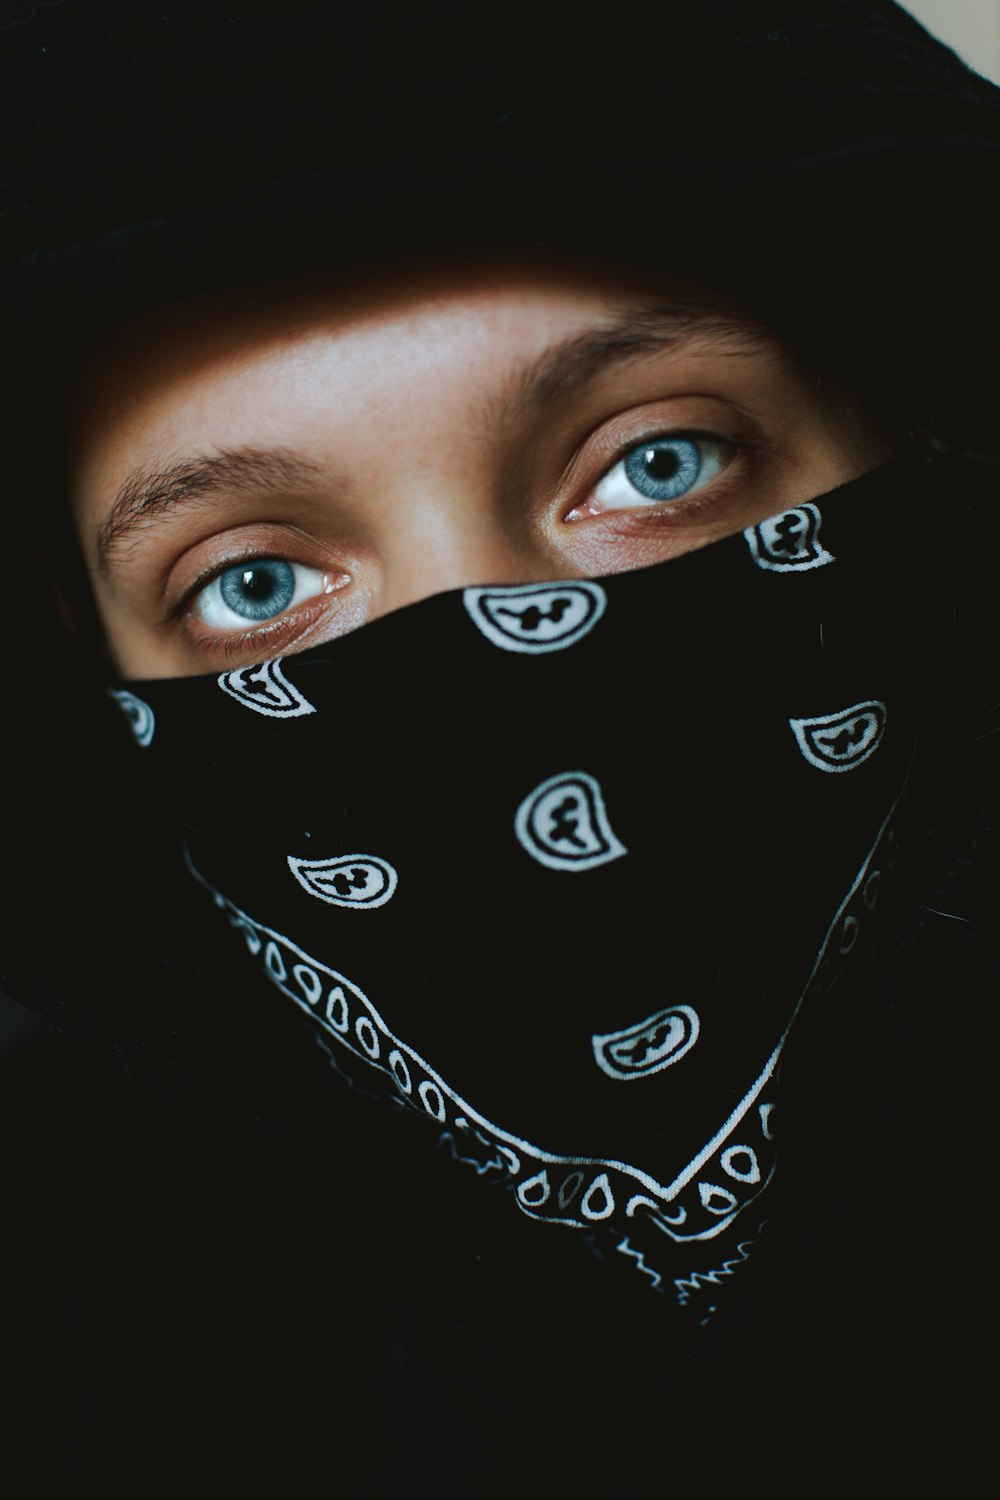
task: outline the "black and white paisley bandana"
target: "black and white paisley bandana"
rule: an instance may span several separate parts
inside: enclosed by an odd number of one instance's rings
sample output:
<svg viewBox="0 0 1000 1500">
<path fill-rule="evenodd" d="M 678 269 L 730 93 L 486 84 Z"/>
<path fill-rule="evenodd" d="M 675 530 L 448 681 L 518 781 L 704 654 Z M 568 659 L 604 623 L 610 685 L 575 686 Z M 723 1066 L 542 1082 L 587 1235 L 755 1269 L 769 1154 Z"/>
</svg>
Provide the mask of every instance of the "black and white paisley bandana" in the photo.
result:
<svg viewBox="0 0 1000 1500">
<path fill-rule="evenodd" d="M 928 558 L 942 501 L 924 466 L 901 460 L 704 549 L 642 571 L 591 581 L 472 588 L 431 598 L 299 655 L 206 677 L 116 687 L 153 784 L 183 823 L 187 860 L 259 974 L 305 1014 L 346 1068 L 431 1120 L 457 1157 L 506 1188 L 530 1218 L 599 1234 L 658 1288 L 685 1300 L 739 1261 L 763 1217 L 780 1139 L 777 1076 L 785 1040 L 803 1004 L 823 993 L 867 936 L 894 859 L 894 816 L 925 726 Z M 849 985 L 824 1002 L 849 1004 Z"/>
</svg>

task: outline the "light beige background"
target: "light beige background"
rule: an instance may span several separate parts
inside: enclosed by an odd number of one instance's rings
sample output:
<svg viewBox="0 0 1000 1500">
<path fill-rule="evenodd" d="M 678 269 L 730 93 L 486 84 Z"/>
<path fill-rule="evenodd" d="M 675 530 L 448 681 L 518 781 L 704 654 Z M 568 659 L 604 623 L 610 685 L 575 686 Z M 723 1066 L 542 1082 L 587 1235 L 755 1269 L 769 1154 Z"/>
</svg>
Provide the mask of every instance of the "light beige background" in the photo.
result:
<svg viewBox="0 0 1000 1500">
<path fill-rule="evenodd" d="M 904 7 L 932 33 L 956 51 L 968 65 L 994 82 L 1000 83 L 1000 0 L 903 0 Z"/>
</svg>

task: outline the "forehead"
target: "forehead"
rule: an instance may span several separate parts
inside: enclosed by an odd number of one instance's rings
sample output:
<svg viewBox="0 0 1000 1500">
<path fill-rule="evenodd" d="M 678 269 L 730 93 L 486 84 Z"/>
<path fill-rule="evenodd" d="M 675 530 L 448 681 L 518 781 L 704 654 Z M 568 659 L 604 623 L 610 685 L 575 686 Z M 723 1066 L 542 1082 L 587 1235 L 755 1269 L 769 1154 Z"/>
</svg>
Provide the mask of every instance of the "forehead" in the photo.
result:
<svg viewBox="0 0 1000 1500">
<path fill-rule="evenodd" d="M 120 530 L 120 512 L 131 513 L 135 493 L 176 479 L 190 487 L 190 462 L 226 452 L 296 451 L 307 462 L 314 487 L 320 470 L 343 487 L 350 473 L 375 481 L 371 464 L 384 465 L 389 437 L 410 467 L 476 451 L 487 465 L 531 436 L 536 421 L 579 420 L 594 402 L 594 419 L 628 396 L 617 375 L 644 356 L 674 355 L 678 374 L 714 360 L 785 353 L 774 335 L 742 310 L 731 296 L 676 273 L 653 274 L 604 262 L 538 254 L 427 262 L 418 266 L 379 266 L 267 284 L 155 309 L 109 339 L 84 371 L 71 434 L 68 487 L 77 521 L 96 526 L 101 560 Z"/>
<path fill-rule="evenodd" d="M 366 364 L 379 371 L 389 363 L 397 374 L 444 367 L 461 355 L 489 349 L 494 356 L 482 374 L 502 376 L 506 354 L 512 362 L 583 330 L 650 313 L 650 335 L 662 340 L 669 327 L 718 339 L 746 337 L 754 323 L 731 296 L 680 273 L 643 271 L 610 262 L 537 252 L 440 258 L 410 265 L 376 264 L 252 286 L 153 309 L 108 337 L 87 362 L 80 382 L 75 415 L 76 432 L 113 425 L 120 433 L 132 417 L 171 391 L 176 395 L 244 379 L 250 365 L 266 363 L 293 381 L 297 369 L 306 370 L 312 382 L 341 373 L 354 390 Z"/>
</svg>

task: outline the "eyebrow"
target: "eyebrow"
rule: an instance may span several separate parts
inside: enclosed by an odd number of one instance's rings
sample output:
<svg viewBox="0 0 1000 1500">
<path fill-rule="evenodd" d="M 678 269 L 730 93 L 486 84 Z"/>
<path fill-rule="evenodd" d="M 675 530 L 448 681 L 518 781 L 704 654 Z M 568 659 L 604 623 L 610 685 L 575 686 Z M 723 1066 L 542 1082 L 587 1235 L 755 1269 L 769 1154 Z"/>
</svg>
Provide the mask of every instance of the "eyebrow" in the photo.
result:
<svg viewBox="0 0 1000 1500">
<path fill-rule="evenodd" d="M 324 472 L 322 466 L 288 449 L 279 447 L 267 449 L 248 446 L 182 460 L 154 469 L 140 468 L 131 471 L 118 491 L 108 514 L 97 530 L 97 554 L 99 569 L 106 577 L 112 569 L 114 557 L 128 536 L 151 520 L 189 502 L 210 500 L 236 493 L 264 495 L 280 494 L 318 482 Z"/>
<path fill-rule="evenodd" d="M 747 355 L 758 353 L 774 339 L 769 329 L 747 312 L 727 310 L 696 303 L 671 305 L 629 310 L 604 327 L 589 330 L 546 351 L 516 377 L 500 398 L 499 418 L 520 416 L 529 408 L 559 401 L 577 390 L 608 367 L 646 354 L 690 351 L 701 342 L 716 352 Z"/>
<path fill-rule="evenodd" d="M 688 350 L 702 342 L 723 353 L 750 354 L 760 351 L 770 337 L 767 327 L 746 313 L 696 304 L 673 304 L 626 311 L 605 326 L 590 329 L 546 351 L 516 375 L 495 401 L 487 402 L 487 411 L 498 426 L 515 420 L 529 410 L 565 399 L 607 368 L 647 354 Z M 315 484 L 324 477 L 324 467 L 289 449 L 247 446 L 188 458 L 154 468 L 140 467 L 132 470 L 118 490 L 108 513 L 97 529 L 96 552 L 100 574 L 109 577 L 128 538 L 151 521 L 181 506 L 236 495 L 277 495 Z"/>
</svg>

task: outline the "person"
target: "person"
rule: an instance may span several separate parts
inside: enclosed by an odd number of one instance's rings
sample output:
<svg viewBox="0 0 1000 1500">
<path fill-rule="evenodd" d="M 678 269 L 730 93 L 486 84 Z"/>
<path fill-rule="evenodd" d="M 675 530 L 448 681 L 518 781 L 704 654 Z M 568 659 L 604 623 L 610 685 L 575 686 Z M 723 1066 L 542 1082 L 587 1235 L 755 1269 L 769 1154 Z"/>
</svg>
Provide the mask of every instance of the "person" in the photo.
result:
<svg viewBox="0 0 1000 1500">
<path fill-rule="evenodd" d="M 170 307 L 139 320 L 85 381 L 72 459 L 74 504 L 104 631 L 123 680 L 192 675 L 303 649 L 436 593 L 478 584 L 516 584 L 616 573 L 681 555 L 831 490 L 890 458 L 893 443 L 831 375 L 820 386 L 773 334 L 717 294 L 662 277 L 638 278 L 626 268 L 576 266 L 564 256 L 478 258 L 468 251 L 460 261 L 342 274 L 329 284 L 280 283 Z M 528 454 L 548 482 L 531 485 Z"/>
<path fill-rule="evenodd" d="M 266 1476 L 292 1493 L 507 1494 L 518 1475 L 607 1495 L 647 1494 L 665 1473 L 700 1490 L 759 1462 L 778 1492 L 799 1493 L 801 1465 L 851 1427 L 847 1453 L 899 1464 L 901 1421 L 944 1408 L 941 1448 L 912 1447 L 913 1471 L 954 1457 L 971 1389 L 938 1373 L 970 1358 L 947 1275 L 956 1240 L 913 1208 L 932 1180 L 957 1204 L 974 1192 L 971 1067 L 996 969 L 988 938 L 993 680 L 988 586 L 996 445 L 988 193 L 998 145 L 996 95 L 893 4 L 719 4 L 631 7 L 614 20 L 628 62 L 609 74 L 605 43 L 559 5 L 515 13 L 491 37 L 453 7 L 139 6 L 11 12 L 6 28 L 25 97 L 62 105 L 9 187 L 7 341 L 19 374 L 11 422 L 12 492 L 47 497 L 11 518 L 38 560 L 14 585 L 33 643 L 15 683 L 7 989 L 64 1028 L 174 1092 L 142 1108 L 89 1056 L 75 1082 L 102 1159 L 59 1169 L 97 1187 L 90 1236 L 125 1202 L 112 1297 L 137 1300 L 156 1331 L 144 1351 L 134 1315 L 94 1316 L 85 1336 L 113 1370 L 90 1404 L 65 1380 L 52 1475 L 107 1491 L 182 1431 L 162 1475 Z M 41 1255 L 30 1171 L 11 1273 L 53 1288 L 76 1197 L 64 1184 Z M 772 1402 L 799 1436 L 788 1456 L 753 1450 Z M 21 1348 L 66 1338 L 19 1315 Z M 229 1391 L 215 1422 L 200 1412 L 219 1378 Z M 78 139 L 66 127 L 84 86 L 90 112 Z M 27 1378 L 13 1394 L 45 1441 Z"/>
</svg>

